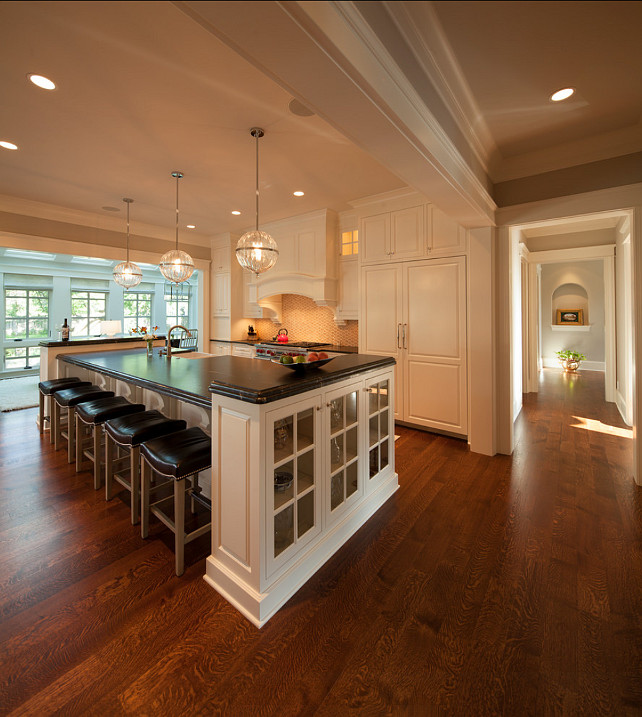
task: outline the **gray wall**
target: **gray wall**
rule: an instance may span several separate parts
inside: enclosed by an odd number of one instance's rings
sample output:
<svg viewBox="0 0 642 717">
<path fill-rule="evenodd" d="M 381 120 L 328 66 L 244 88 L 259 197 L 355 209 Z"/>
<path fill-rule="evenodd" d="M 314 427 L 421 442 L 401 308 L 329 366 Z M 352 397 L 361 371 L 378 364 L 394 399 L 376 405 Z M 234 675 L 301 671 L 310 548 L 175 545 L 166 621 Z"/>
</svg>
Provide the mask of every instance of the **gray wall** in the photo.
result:
<svg viewBox="0 0 642 717">
<path fill-rule="evenodd" d="M 605 359 L 604 308 L 604 288 L 603 261 L 597 260 L 568 263 L 542 264 L 541 273 L 541 320 L 542 354 L 544 361 L 555 360 L 555 351 L 563 349 L 578 350 L 587 356 L 587 361 L 603 363 Z M 588 331 L 568 327 L 562 330 L 551 327 L 555 322 L 555 308 L 575 309 L 580 308 L 584 309 L 584 323 L 590 326 Z"/>
</svg>

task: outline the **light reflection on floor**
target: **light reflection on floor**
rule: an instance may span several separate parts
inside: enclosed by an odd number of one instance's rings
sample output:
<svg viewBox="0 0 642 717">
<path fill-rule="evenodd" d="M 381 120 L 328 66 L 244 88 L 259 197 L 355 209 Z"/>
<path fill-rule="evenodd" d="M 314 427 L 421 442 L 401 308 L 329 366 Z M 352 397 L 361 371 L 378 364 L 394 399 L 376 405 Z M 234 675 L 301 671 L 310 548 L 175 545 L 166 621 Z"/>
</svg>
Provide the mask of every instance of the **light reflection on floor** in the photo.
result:
<svg viewBox="0 0 642 717">
<path fill-rule="evenodd" d="M 578 428 L 631 439 L 633 438 L 633 433 L 632 429 L 616 427 L 605 424 L 598 420 L 573 416 L 572 418 L 579 422 L 571 425 L 573 428 Z"/>
</svg>

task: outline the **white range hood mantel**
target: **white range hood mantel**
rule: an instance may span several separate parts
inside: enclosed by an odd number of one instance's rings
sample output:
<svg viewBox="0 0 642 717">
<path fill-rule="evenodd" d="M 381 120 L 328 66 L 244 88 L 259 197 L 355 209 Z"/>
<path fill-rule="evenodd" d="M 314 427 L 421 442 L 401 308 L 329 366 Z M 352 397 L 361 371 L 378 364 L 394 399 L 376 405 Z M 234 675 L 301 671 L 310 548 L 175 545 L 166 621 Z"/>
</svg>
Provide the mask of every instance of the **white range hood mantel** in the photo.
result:
<svg viewBox="0 0 642 717">
<path fill-rule="evenodd" d="M 328 208 L 264 225 L 262 229 L 273 236 L 279 246 L 279 258 L 274 268 L 249 280 L 250 299 L 268 310 L 270 297 L 283 294 L 299 294 L 310 298 L 318 305 L 336 309 L 338 301 L 338 218 L 336 213 Z M 270 312 L 272 320 L 278 323 L 280 319 L 279 312 Z"/>
</svg>

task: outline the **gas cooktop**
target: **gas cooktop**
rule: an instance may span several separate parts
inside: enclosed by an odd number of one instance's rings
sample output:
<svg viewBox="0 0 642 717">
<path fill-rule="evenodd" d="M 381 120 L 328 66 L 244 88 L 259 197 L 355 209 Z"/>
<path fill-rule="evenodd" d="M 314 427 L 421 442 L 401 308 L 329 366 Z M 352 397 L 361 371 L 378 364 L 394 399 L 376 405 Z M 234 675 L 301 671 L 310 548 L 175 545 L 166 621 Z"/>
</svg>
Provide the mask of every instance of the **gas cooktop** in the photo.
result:
<svg viewBox="0 0 642 717">
<path fill-rule="evenodd" d="M 291 342 L 263 341 L 259 343 L 262 345 L 283 347 L 284 348 L 290 347 L 295 348 L 311 348 L 329 346 L 332 344 L 320 342 Z"/>
</svg>

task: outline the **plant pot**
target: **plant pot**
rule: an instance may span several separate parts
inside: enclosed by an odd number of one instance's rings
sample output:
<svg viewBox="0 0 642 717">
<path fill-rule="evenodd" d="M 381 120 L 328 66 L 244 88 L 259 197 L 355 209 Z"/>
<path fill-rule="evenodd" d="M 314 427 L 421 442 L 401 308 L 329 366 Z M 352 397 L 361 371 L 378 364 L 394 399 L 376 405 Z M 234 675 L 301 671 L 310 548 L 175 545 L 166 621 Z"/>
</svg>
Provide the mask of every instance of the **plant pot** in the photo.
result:
<svg viewBox="0 0 642 717">
<path fill-rule="evenodd" d="M 576 372 L 580 365 L 580 361 L 573 359 L 562 359 L 561 362 L 565 372 L 572 373 Z"/>
</svg>

